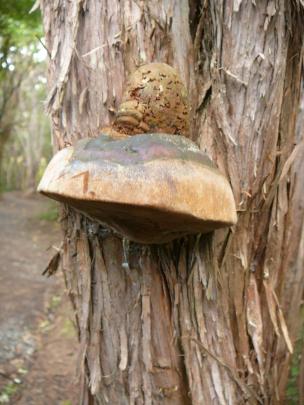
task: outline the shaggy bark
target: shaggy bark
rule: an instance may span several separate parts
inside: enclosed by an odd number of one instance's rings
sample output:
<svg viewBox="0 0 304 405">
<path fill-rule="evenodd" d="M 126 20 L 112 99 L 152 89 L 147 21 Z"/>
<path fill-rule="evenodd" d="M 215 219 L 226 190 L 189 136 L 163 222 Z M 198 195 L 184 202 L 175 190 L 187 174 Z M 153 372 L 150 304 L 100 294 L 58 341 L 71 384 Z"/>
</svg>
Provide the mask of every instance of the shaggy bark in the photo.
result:
<svg viewBox="0 0 304 405">
<path fill-rule="evenodd" d="M 208 235 L 186 238 L 164 246 L 140 246 L 121 239 L 65 207 L 64 218 L 63 269 L 69 293 L 75 309 L 80 341 L 79 365 L 82 378 L 82 404 L 257 404 L 273 404 L 283 400 L 292 346 L 298 328 L 298 311 L 303 290 L 304 254 L 303 213 L 304 192 L 300 172 L 303 156 L 303 134 L 294 135 L 299 102 L 303 41 L 301 34 L 302 10 L 297 2 L 264 0 L 259 2 L 195 1 L 78 0 L 74 2 L 41 0 L 47 45 L 50 55 L 48 108 L 52 118 L 54 143 L 58 150 L 84 136 L 97 136 L 101 127 L 110 122 L 120 100 L 126 75 L 140 64 L 153 61 L 167 62 L 178 69 L 190 92 L 192 138 L 209 153 L 230 180 L 238 208 L 239 220 L 235 227 Z"/>
</svg>

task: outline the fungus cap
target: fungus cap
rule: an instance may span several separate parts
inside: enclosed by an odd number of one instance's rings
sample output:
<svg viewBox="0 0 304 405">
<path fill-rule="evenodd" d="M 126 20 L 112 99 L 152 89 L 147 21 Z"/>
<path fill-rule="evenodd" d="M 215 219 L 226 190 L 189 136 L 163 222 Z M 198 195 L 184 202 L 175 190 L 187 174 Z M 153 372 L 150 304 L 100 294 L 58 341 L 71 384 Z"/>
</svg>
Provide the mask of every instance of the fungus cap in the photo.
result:
<svg viewBox="0 0 304 405">
<path fill-rule="evenodd" d="M 121 103 L 118 109 L 115 124 L 126 129 L 127 134 L 156 133 L 179 134 L 187 137 L 189 133 L 189 112 L 187 91 L 176 70 L 172 67 L 164 63 L 151 63 L 139 67 L 128 79 Z"/>
<path fill-rule="evenodd" d="M 164 243 L 188 234 L 206 233 L 218 228 L 235 224 L 237 219 L 233 194 L 228 182 L 211 161 L 206 154 L 202 153 L 196 145 L 184 137 L 161 134 L 143 134 L 121 140 L 114 140 L 105 134 L 93 139 L 82 139 L 74 146 L 62 150 L 55 155 L 48 166 L 38 188 L 39 192 L 59 201 L 69 204 L 93 219 L 101 222 L 130 240 L 142 243 Z"/>
</svg>

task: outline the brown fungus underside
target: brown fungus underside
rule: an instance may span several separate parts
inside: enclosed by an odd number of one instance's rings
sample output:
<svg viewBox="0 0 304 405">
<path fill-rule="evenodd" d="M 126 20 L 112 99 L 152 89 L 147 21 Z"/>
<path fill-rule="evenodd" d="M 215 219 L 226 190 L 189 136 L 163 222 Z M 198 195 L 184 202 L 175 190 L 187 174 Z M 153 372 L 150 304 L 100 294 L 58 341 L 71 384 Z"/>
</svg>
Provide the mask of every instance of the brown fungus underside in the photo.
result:
<svg viewBox="0 0 304 405">
<path fill-rule="evenodd" d="M 236 214 L 233 196 L 228 182 L 206 155 L 201 152 L 191 141 L 181 136 L 161 134 L 143 134 L 120 140 L 115 140 L 104 134 L 95 139 L 83 139 L 75 145 L 59 152 L 50 163 L 39 186 L 39 191 L 51 198 L 67 203 L 93 219 L 101 222 L 131 240 L 142 243 L 164 243 L 188 234 L 206 233 L 218 228 L 236 223 Z"/>
</svg>

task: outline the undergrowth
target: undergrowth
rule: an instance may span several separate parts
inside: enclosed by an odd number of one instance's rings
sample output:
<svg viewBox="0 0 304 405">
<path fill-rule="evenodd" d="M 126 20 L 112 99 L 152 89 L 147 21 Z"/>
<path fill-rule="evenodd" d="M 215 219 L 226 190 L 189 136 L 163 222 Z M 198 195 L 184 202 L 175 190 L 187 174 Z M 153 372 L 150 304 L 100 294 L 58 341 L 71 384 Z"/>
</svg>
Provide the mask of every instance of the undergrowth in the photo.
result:
<svg viewBox="0 0 304 405">
<path fill-rule="evenodd" d="M 301 357 L 303 349 L 304 341 L 304 306 L 302 306 L 301 313 L 301 327 L 297 341 L 296 341 L 294 353 L 292 359 L 287 387 L 286 394 L 286 400 L 289 405 L 297 405 L 300 403 L 299 392 L 299 386 L 298 388 L 300 369 L 301 361 Z"/>
</svg>

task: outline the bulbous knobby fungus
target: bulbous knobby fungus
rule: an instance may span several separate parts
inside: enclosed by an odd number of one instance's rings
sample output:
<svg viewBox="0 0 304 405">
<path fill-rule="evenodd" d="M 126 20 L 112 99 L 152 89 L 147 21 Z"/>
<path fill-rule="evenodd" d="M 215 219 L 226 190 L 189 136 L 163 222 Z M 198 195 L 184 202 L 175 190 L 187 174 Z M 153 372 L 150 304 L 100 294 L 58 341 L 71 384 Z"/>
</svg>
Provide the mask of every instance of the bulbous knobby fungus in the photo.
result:
<svg viewBox="0 0 304 405">
<path fill-rule="evenodd" d="M 93 219 L 101 222 L 130 240 L 142 243 L 165 243 L 182 236 L 189 234 L 209 232 L 220 227 L 229 226 L 236 222 L 236 211 L 232 191 L 228 182 L 208 157 L 192 142 L 183 136 L 172 134 L 179 133 L 187 135 L 189 129 L 188 110 L 185 90 L 174 69 L 164 64 L 151 64 L 142 67 L 132 75 L 128 85 L 114 125 L 104 129 L 98 138 L 80 140 L 73 146 L 64 149 L 57 153 L 50 162 L 38 187 L 38 191 L 56 200 L 69 204 Z M 152 132 L 131 136 L 141 131 Z M 173 104 L 163 104 L 167 101 L 173 100 Z M 175 96 L 169 93 L 173 87 Z"/>
<path fill-rule="evenodd" d="M 189 113 L 187 91 L 176 70 L 167 64 L 161 63 L 152 63 L 139 67 L 129 78 L 122 98 L 122 102 L 118 109 L 114 126 L 119 131 L 131 135 L 146 133 L 157 133 L 176 134 L 188 136 L 189 132 Z"/>
</svg>

